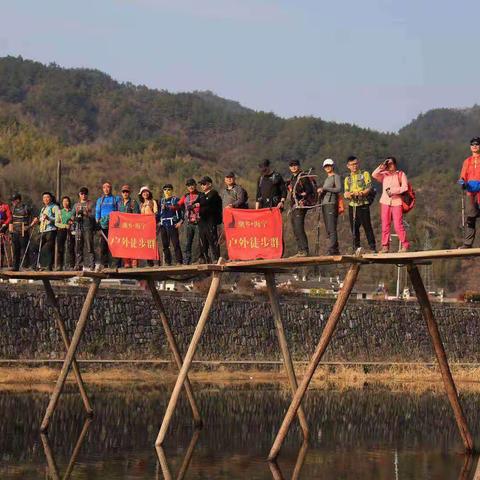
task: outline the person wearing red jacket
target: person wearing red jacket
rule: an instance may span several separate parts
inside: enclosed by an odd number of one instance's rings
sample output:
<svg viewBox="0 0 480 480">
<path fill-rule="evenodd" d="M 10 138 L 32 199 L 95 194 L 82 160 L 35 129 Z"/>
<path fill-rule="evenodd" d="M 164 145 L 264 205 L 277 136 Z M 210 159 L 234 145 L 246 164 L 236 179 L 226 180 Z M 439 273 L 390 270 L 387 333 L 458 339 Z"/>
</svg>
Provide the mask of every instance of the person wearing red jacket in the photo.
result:
<svg viewBox="0 0 480 480">
<path fill-rule="evenodd" d="M 4 234 L 8 231 L 8 227 L 9 225 L 12 221 L 12 215 L 10 207 L 7 203 L 4 203 L 1 199 L 0 201 L 0 233 Z"/>
<path fill-rule="evenodd" d="M 186 242 L 184 256 L 184 264 L 192 264 L 192 258 L 193 242 L 195 237 L 199 238 L 199 226 L 198 228 L 200 206 L 196 203 L 198 198 L 199 193 L 197 189 L 197 184 L 195 180 L 191 178 L 186 181 L 186 187 L 188 192 L 182 196 L 177 205 L 178 209 L 184 209 L 184 217 L 186 224 Z"/>
<path fill-rule="evenodd" d="M 467 199 L 465 209 L 466 221 L 465 221 L 463 245 L 458 248 L 472 248 L 474 242 L 476 230 L 476 220 L 480 215 L 480 137 L 473 137 L 470 143 L 470 147 L 472 155 L 464 161 L 458 183 L 467 191 Z"/>
<path fill-rule="evenodd" d="M 9 226 L 13 219 L 10 207 L 8 204 L 0 200 L 0 259 L 1 267 L 5 267 L 5 262 L 8 267 L 13 267 L 13 250 L 10 236 L 4 235 L 8 232 Z M 6 262 L 3 261 L 3 257 L 5 258 Z"/>
</svg>

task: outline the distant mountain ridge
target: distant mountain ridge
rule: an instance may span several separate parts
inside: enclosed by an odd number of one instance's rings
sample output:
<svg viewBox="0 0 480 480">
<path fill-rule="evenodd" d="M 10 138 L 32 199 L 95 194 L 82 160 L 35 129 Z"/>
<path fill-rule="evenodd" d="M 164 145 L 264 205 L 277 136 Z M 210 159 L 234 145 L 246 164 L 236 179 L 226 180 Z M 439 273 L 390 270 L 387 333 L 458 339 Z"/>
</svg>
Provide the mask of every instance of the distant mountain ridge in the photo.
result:
<svg viewBox="0 0 480 480">
<path fill-rule="evenodd" d="M 249 192 L 250 199 L 254 198 L 258 160 L 268 157 L 281 173 L 288 174 L 288 160 L 298 158 L 305 168 L 314 167 L 317 174 L 322 177 L 321 161 L 329 156 L 336 160 L 340 173 L 346 174 L 345 158 L 354 153 L 361 159 L 363 168 L 372 169 L 387 155 L 395 155 L 418 191 L 418 205 L 408 217 L 410 233 L 418 247 L 422 246 L 424 230 L 428 229 L 433 247 L 445 247 L 459 242 L 460 193 L 455 183 L 463 160 L 469 153 L 468 142 L 471 137 L 480 134 L 480 106 L 464 109 L 435 109 L 420 115 L 396 134 L 386 134 L 345 123 L 328 122 L 316 117 L 281 118 L 272 113 L 252 110 L 235 101 L 222 98 L 209 91 L 174 93 L 115 81 L 107 74 L 91 69 L 66 69 L 54 64 L 46 65 L 19 57 L 0 57 L 0 192 L 24 191 L 34 200 L 46 188 L 53 188 L 55 165 L 59 158 L 63 161 L 64 183 L 72 194 L 83 183 L 92 187 L 107 178 L 118 185 L 127 181 L 136 186 L 150 183 L 157 192 L 166 181 L 172 182 L 178 191 L 182 189 L 186 178 L 210 173 L 217 185 L 221 184 L 225 171 L 234 169 Z"/>
</svg>

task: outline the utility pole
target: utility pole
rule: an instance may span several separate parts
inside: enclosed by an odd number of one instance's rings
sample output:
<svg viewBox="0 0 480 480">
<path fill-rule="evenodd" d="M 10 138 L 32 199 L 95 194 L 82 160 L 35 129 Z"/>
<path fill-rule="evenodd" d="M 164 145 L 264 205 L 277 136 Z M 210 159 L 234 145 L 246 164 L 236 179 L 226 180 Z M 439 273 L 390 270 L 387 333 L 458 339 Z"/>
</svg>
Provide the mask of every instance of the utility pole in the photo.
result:
<svg viewBox="0 0 480 480">
<path fill-rule="evenodd" d="M 61 203 L 61 159 L 58 159 L 57 164 L 56 186 L 56 200 L 59 205 L 60 209 L 62 207 Z M 55 244 L 54 262 L 54 266 L 55 270 L 57 270 L 59 266 L 58 251 L 58 245 L 56 241 Z"/>
</svg>

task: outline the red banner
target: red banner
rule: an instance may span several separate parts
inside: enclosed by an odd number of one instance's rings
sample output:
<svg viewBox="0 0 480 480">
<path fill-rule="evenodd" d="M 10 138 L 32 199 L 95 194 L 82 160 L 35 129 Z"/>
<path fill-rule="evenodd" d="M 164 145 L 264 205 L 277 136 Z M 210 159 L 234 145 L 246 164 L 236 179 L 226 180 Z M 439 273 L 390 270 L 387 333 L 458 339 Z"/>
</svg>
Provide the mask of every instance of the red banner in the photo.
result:
<svg viewBox="0 0 480 480">
<path fill-rule="evenodd" d="M 283 246 L 282 241 L 282 217 L 281 212 L 278 208 L 253 210 L 254 209 L 241 209 L 227 208 L 223 210 L 223 219 L 228 255 L 229 259 L 236 260 L 275 259 L 281 258 Z"/>
<path fill-rule="evenodd" d="M 130 213 L 110 212 L 109 225 L 108 240 L 110 251 L 113 257 L 120 258 L 152 260 L 159 260 L 156 235 L 156 222 L 155 215 L 129 214 Z"/>
</svg>

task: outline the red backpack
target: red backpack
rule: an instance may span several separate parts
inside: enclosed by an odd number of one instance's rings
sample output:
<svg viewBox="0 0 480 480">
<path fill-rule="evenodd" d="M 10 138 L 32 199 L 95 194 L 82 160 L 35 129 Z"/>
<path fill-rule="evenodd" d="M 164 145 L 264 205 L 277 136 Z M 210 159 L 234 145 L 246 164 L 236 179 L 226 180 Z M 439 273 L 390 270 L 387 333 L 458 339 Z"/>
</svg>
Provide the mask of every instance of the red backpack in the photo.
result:
<svg viewBox="0 0 480 480">
<path fill-rule="evenodd" d="M 408 187 L 407 191 L 403 192 L 401 195 L 402 203 L 402 207 L 403 213 L 407 213 L 413 209 L 415 205 L 416 195 L 410 182 L 408 182 Z M 402 186 L 401 177 L 404 173 L 400 171 L 398 174 L 398 178 L 400 186 Z"/>
</svg>

